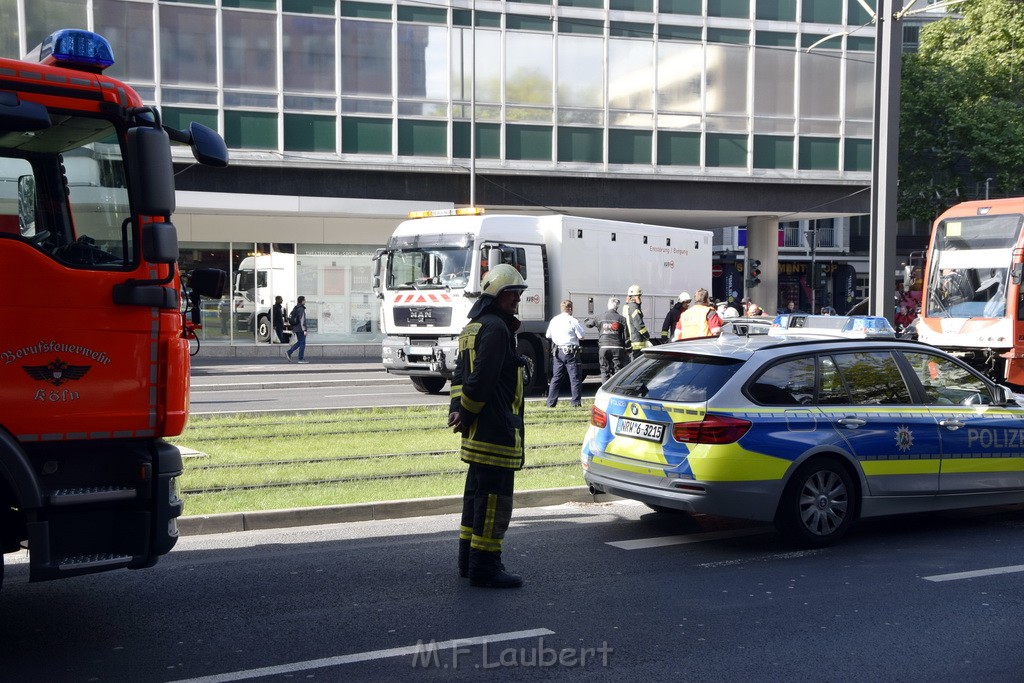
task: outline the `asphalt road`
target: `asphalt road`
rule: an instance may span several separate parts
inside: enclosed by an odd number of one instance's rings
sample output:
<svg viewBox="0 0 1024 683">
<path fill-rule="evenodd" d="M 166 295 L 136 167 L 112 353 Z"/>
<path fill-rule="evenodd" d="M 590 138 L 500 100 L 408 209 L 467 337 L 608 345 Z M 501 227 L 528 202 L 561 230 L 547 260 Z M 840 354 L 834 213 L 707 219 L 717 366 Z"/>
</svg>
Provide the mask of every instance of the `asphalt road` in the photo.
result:
<svg viewBox="0 0 1024 683">
<path fill-rule="evenodd" d="M 793 550 L 769 529 L 710 518 L 665 517 L 629 501 L 517 510 L 506 541 L 505 564 L 524 575 L 525 588 L 505 591 L 471 588 L 455 572 L 456 518 L 452 515 L 186 538 L 154 568 L 137 572 L 121 571 L 46 584 L 27 584 L 25 565 L 10 565 L 0 604 L 0 649 L 6 681 L 207 681 L 300 679 L 331 681 L 567 680 L 610 681 L 1020 681 L 1024 659 L 1020 624 L 1024 601 L 1024 512 L 1018 509 L 907 517 L 860 524 L 842 544 L 828 550 Z"/>
<path fill-rule="evenodd" d="M 388 375 L 379 362 L 349 361 L 330 359 L 317 359 L 303 365 L 289 363 L 282 358 L 224 360 L 215 358 L 199 360 L 197 356 L 192 370 L 191 403 L 192 414 L 199 415 L 229 412 L 293 412 L 342 408 L 414 405 L 443 405 L 449 402 L 448 386 L 438 395 L 429 395 L 418 392 L 407 377 Z M 583 384 L 583 394 L 592 398 L 600 384 L 599 378 L 591 378 Z M 531 396 L 531 400 L 543 400 L 539 394 Z M 568 398 L 568 388 L 564 387 L 563 395 Z"/>
</svg>

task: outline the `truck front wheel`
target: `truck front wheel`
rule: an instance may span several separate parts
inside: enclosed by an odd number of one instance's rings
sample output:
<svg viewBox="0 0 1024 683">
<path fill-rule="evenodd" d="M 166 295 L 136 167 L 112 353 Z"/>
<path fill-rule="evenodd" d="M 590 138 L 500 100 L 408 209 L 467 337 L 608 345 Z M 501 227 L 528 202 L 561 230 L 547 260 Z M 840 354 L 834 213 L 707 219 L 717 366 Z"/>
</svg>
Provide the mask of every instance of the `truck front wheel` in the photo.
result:
<svg viewBox="0 0 1024 683">
<path fill-rule="evenodd" d="M 446 379 L 437 377 L 420 377 L 412 376 L 410 379 L 415 388 L 421 393 L 434 394 L 439 394 L 443 389 L 446 383 Z"/>
<path fill-rule="evenodd" d="M 269 317 L 265 315 L 261 315 L 258 319 L 257 330 L 257 340 L 261 343 L 266 343 L 270 342 L 271 336 L 271 327 Z"/>
</svg>

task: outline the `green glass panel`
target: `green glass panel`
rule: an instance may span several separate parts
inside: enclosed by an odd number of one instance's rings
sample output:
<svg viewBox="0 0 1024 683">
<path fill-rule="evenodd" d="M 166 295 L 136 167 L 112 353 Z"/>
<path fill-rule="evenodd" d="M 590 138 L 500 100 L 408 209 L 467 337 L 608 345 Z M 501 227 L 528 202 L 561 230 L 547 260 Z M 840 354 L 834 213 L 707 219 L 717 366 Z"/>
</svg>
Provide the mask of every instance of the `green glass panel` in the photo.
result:
<svg viewBox="0 0 1024 683">
<path fill-rule="evenodd" d="M 277 7 L 276 0 L 222 0 L 222 7 L 227 8 L 237 8 L 246 9 L 267 10 L 274 11 Z"/>
<path fill-rule="evenodd" d="M 849 36 L 847 39 L 847 45 L 848 51 L 870 52 L 874 52 L 875 48 L 875 43 L 874 38 L 869 37 Z"/>
<path fill-rule="evenodd" d="M 855 0 L 849 0 L 848 5 L 848 18 L 847 23 L 851 26 L 862 26 L 871 23 L 873 20 L 872 16 L 862 7 L 860 3 Z M 873 1 L 869 0 L 868 4 L 871 6 L 875 4 Z"/>
<path fill-rule="evenodd" d="M 653 12 L 653 0 L 610 0 L 610 10 L 638 11 L 641 12 Z"/>
<path fill-rule="evenodd" d="M 658 131 L 658 166 L 700 166 L 700 133 Z"/>
<path fill-rule="evenodd" d="M 178 130 L 187 130 L 192 121 L 205 125 L 215 131 L 219 129 L 217 110 L 164 107 L 160 111 L 163 124 Z"/>
<path fill-rule="evenodd" d="M 760 20 L 796 21 L 796 0 L 757 0 L 756 7 L 756 18 Z"/>
<path fill-rule="evenodd" d="M 818 47 L 823 50 L 827 49 L 836 50 L 841 49 L 842 34 L 819 34 L 805 33 L 801 35 L 801 48 L 808 48 L 820 42 L 825 38 L 829 39 L 821 43 Z"/>
<path fill-rule="evenodd" d="M 682 14 L 702 16 L 703 12 L 702 0 L 660 0 L 659 5 L 659 12 L 671 14 Z"/>
<path fill-rule="evenodd" d="M 478 122 L 475 127 L 477 139 L 476 158 L 496 159 L 500 158 L 500 134 L 501 128 L 499 124 L 486 124 Z M 453 122 L 453 156 L 457 158 L 469 159 L 471 155 L 470 150 L 470 123 L 463 121 Z"/>
<path fill-rule="evenodd" d="M 524 4 L 551 5 L 552 4 L 552 0 L 506 0 L 509 2 L 516 2 Z"/>
<path fill-rule="evenodd" d="M 224 137 L 227 147 L 245 149 L 278 149 L 278 119 L 276 113 L 225 110 L 224 115 Z"/>
<path fill-rule="evenodd" d="M 844 3 L 840 0 L 803 0 L 802 7 L 802 21 L 814 23 L 839 24 L 843 24 L 843 7 Z"/>
<path fill-rule="evenodd" d="M 333 15 L 335 4 L 333 0 L 282 0 L 282 8 L 284 12 L 327 15 Z"/>
<path fill-rule="evenodd" d="M 749 18 L 750 14 L 750 0 L 708 0 L 707 16 L 712 17 Z"/>
<path fill-rule="evenodd" d="M 388 119 L 378 119 L 358 117 L 342 117 L 342 152 L 356 154 L 392 154 L 392 122 Z"/>
<path fill-rule="evenodd" d="M 772 169 L 793 169 L 794 142 L 792 137 L 755 135 L 753 142 L 753 168 Z"/>
<path fill-rule="evenodd" d="M 552 31 L 552 20 L 540 17 L 536 17 L 520 15 L 508 14 L 506 17 L 506 28 L 510 30 Z"/>
<path fill-rule="evenodd" d="M 321 116 L 301 114 L 286 114 L 284 116 L 284 147 L 285 151 L 332 152 L 336 151 L 336 118 L 332 116 Z"/>
<path fill-rule="evenodd" d="M 489 28 L 501 28 L 501 14 L 497 13 L 476 11 L 476 23 L 478 27 Z M 463 10 L 455 9 L 453 12 L 453 25 L 458 26 L 472 26 L 471 18 L 473 13 L 469 10 Z"/>
<path fill-rule="evenodd" d="M 408 6 L 400 5 L 398 8 L 398 17 L 399 21 L 403 21 L 424 23 L 443 24 L 447 24 L 447 12 L 445 9 L 420 6 Z"/>
<path fill-rule="evenodd" d="M 844 171 L 870 171 L 872 166 L 872 141 L 869 139 L 851 139 L 845 141 Z"/>
<path fill-rule="evenodd" d="M 601 9 L 604 9 L 604 0 L 559 0 L 559 7 L 577 7 Z"/>
<path fill-rule="evenodd" d="M 706 141 L 706 166 L 711 167 L 745 167 L 747 163 L 747 135 L 713 134 L 708 133 Z"/>
<path fill-rule="evenodd" d="M 603 133 L 601 129 L 591 128 L 573 128 L 561 127 L 558 131 L 558 161 L 565 162 L 582 162 L 599 163 L 603 161 Z"/>
<path fill-rule="evenodd" d="M 660 24 L 658 29 L 659 33 L 659 38 L 666 40 L 682 40 L 699 42 L 703 39 L 701 27 L 678 26 L 674 25 Z"/>
<path fill-rule="evenodd" d="M 755 43 L 759 46 L 784 47 L 796 47 L 796 35 L 789 33 L 765 31 L 757 31 L 755 35 Z"/>
<path fill-rule="evenodd" d="M 366 3 L 343 0 L 340 7 L 341 17 L 352 18 L 383 19 L 391 19 L 391 5 L 385 5 Z"/>
<path fill-rule="evenodd" d="M 652 38 L 654 34 L 654 27 L 648 24 L 625 22 L 611 22 L 610 29 L 610 35 L 614 37 Z"/>
<path fill-rule="evenodd" d="M 0 57 L 17 59 L 21 57 L 19 53 L 19 27 L 17 21 L 10 20 L 0 23 Z M 0 16 L 11 17 L 17 17 L 17 0 L 0 0 Z"/>
<path fill-rule="evenodd" d="M 447 156 L 447 123 L 442 121 L 398 120 L 398 153 L 402 155 L 425 156 Z"/>
<path fill-rule="evenodd" d="M 508 124 L 506 128 L 506 158 L 510 160 L 545 160 L 550 161 L 552 149 L 552 128 L 548 126 L 535 126 Z"/>
<path fill-rule="evenodd" d="M 650 164 L 652 160 L 652 147 L 653 133 L 648 131 L 609 129 L 609 163 L 616 164 Z"/>
<path fill-rule="evenodd" d="M 834 171 L 839 169 L 839 138 L 812 138 L 806 137 L 800 139 L 799 148 L 799 170 L 829 170 Z"/>
<path fill-rule="evenodd" d="M 601 35 L 605 32 L 603 22 L 599 21 L 574 18 L 560 18 L 558 25 L 558 31 L 562 34 L 578 34 Z"/>
<path fill-rule="evenodd" d="M 707 30 L 707 43 L 713 43 L 736 44 L 749 44 L 749 31 L 744 30 L 715 28 L 709 27 Z"/>
<path fill-rule="evenodd" d="M 183 3 L 203 5 L 208 5 L 212 6 L 216 4 L 216 0 L 160 0 L 161 3 Z"/>
</svg>

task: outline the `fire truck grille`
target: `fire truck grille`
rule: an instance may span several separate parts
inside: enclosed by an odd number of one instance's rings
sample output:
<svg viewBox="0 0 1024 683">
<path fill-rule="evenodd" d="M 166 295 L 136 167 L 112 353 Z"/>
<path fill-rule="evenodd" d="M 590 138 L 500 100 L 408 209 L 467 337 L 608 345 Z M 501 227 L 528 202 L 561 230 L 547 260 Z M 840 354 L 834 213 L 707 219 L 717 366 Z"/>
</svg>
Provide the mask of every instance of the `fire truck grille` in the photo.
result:
<svg viewBox="0 0 1024 683">
<path fill-rule="evenodd" d="M 446 327 L 451 324 L 452 312 L 451 307 L 394 307 L 394 322 L 396 326 L 427 327 Z"/>
</svg>

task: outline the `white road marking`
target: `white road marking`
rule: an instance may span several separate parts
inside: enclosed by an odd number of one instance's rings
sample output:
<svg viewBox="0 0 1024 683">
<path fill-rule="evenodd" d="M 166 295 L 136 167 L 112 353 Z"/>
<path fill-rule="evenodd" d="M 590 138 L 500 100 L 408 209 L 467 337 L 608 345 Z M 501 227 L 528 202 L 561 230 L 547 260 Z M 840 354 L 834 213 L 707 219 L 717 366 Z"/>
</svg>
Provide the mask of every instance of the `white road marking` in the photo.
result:
<svg viewBox="0 0 1024 683">
<path fill-rule="evenodd" d="M 723 539 L 765 534 L 772 531 L 772 527 L 757 527 L 753 528 L 725 531 L 649 538 L 624 541 L 610 542 L 606 544 L 625 550 L 637 550 L 674 545 L 690 544 Z"/>
<path fill-rule="evenodd" d="M 925 580 L 935 582 L 942 582 L 996 575 L 1024 572 L 1024 565 L 1016 565 L 1003 567 L 945 574 L 921 577 Z"/>
<path fill-rule="evenodd" d="M 438 651 L 469 646 L 551 635 L 555 632 L 545 628 L 486 635 L 435 643 L 419 643 L 415 645 L 304 661 L 287 664 L 179 680 L 173 683 L 219 683 L 286 674 L 295 672 L 389 658 L 414 655 L 422 652 L 426 646 Z"/>
</svg>

